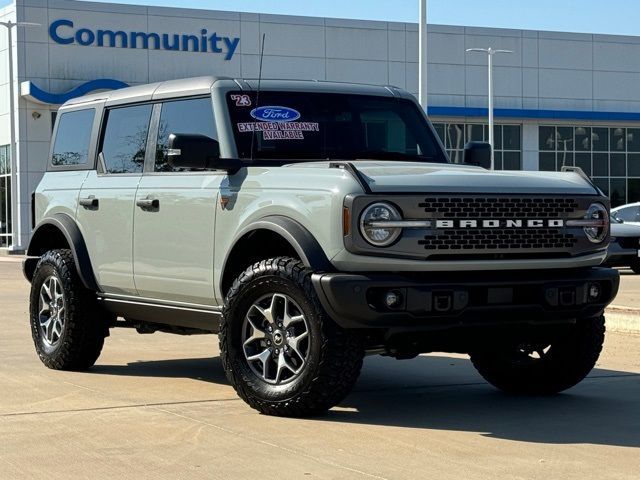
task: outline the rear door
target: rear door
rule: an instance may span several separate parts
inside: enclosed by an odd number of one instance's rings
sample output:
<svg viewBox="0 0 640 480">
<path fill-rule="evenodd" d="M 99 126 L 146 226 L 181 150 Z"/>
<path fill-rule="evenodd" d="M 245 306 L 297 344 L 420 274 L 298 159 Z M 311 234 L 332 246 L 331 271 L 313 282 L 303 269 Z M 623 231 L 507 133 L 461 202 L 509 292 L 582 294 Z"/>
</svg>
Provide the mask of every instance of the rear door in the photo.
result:
<svg viewBox="0 0 640 480">
<path fill-rule="evenodd" d="M 98 144 L 98 168 L 88 174 L 80 193 L 77 219 L 85 239 L 98 283 L 106 293 L 136 295 L 136 290 L 133 277 L 133 222 L 136 191 L 141 178 L 145 159 L 147 138 L 152 110 L 152 104 L 139 105 L 111 108 L 105 111 L 101 137 Z"/>
<path fill-rule="evenodd" d="M 37 219 L 56 214 L 65 214 L 75 219 L 78 205 L 78 199 L 82 184 L 90 170 L 94 169 L 95 157 L 95 133 L 99 128 L 102 104 L 94 104 L 70 108 L 66 108 L 59 113 L 53 137 L 50 159 L 47 171 L 35 192 L 34 206 Z"/>
<path fill-rule="evenodd" d="M 137 192 L 134 219 L 134 261 L 135 283 L 141 297 L 173 303 L 178 302 L 203 305 L 215 305 L 213 282 L 214 226 L 217 200 L 220 184 L 227 172 L 221 171 L 182 171 L 174 169 L 167 161 L 167 144 L 170 133 L 206 135 L 217 140 L 211 97 L 171 100 L 155 105 L 152 136 L 157 140 L 154 144 L 155 154 L 153 160 L 147 164 Z"/>
</svg>

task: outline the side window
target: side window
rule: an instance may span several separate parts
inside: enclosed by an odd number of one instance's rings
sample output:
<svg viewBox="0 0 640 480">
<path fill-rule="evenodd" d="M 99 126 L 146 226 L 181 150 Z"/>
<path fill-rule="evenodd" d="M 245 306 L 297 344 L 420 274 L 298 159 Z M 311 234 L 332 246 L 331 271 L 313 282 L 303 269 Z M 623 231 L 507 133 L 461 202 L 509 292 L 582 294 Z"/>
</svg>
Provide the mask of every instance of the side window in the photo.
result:
<svg viewBox="0 0 640 480">
<path fill-rule="evenodd" d="M 406 127 L 406 123 L 394 112 L 390 111 L 382 111 L 370 110 L 361 113 L 361 120 L 364 124 L 366 145 L 364 149 L 368 151 L 388 151 L 418 155 L 418 143 L 414 136 Z"/>
<path fill-rule="evenodd" d="M 633 207 L 626 207 L 615 212 L 615 217 L 625 222 L 630 222 L 637 221 L 637 210 Z"/>
<path fill-rule="evenodd" d="M 159 123 L 154 172 L 169 172 L 174 170 L 167 162 L 168 139 L 170 134 L 199 134 L 216 139 L 211 98 L 201 98 L 197 99 L 180 100 L 163 103 Z"/>
<path fill-rule="evenodd" d="M 107 173 L 115 174 L 128 173 L 142 173 L 144 164 L 147 138 L 152 108 L 151 104 L 110 109 L 107 113 L 106 124 L 101 148 Z"/>
<path fill-rule="evenodd" d="M 52 165 L 57 166 L 71 166 L 86 165 L 88 162 L 88 153 L 95 112 L 95 108 L 87 109 L 62 113 L 60 117 L 53 149 L 52 161 Z"/>
</svg>

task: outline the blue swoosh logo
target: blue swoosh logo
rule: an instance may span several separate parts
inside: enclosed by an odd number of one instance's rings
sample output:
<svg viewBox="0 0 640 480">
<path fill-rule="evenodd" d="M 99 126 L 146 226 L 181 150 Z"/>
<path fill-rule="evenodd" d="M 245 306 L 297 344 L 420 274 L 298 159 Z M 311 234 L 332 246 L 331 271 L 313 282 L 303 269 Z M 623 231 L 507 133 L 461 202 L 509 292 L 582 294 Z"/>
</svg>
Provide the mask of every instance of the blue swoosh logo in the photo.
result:
<svg viewBox="0 0 640 480">
<path fill-rule="evenodd" d="M 48 104 L 59 105 L 64 103 L 69 100 L 79 97 L 96 90 L 113 90 L 128 87 L 127 83 L 118 80 L 110 79 L 96 79 L 82 84 L 75 88 L 65 93 L 57 94 L 45 91 L 38 87 L 32 82 L 24 82 L 21 86 L 22 95 L 28 97 L 32 100 L 42 103 Z"/>
</svg>

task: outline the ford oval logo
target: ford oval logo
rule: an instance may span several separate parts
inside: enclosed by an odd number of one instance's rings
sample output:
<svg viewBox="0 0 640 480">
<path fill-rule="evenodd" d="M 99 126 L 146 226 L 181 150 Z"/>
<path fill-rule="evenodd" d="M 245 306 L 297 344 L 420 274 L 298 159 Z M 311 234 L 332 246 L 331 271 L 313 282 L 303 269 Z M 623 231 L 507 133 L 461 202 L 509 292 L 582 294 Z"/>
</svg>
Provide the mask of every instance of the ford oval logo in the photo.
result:
<svg viewBox="0 0 640 480">
<path fill-rule="evenodd" d="M 253 109 L 250 113 L 252 117 L 260 121 L 271 122 L 290 122 L 299 119 L 301 115 L 297 110 L 291 108 L 280 106 L 265 106 Z"/>
</svg>

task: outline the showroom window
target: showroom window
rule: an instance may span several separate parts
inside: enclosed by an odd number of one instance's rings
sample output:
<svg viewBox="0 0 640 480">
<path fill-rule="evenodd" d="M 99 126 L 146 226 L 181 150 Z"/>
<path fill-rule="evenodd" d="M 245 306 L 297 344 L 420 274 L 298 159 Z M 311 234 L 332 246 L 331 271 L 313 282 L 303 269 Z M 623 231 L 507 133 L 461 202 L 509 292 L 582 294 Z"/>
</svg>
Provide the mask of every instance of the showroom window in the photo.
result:
<svg viewBox="0 0 640 480">
<path fill-rule="evenodd" d="M 0 248 L 5 248 L 11 246 L 11 237 L 12 233 L 11 224 L 11 163 L 10 146 L 0 146 Z"/>
<path fill-rule="evenodd" d="M 463 155 L 464 145 L 470 141 L 488 141 L 488 124 L 443 123 L 435 122 L 433 125 L 444 145 L 450 158 L 453 163 L 463 163 Z M 495 169 L 500 170 L 522 170 L 521 125 L 495 125 L 494 129 L 495 151 Z"/>
<path fill-rule="evenodd" d="M 612 207 L 631 202 L 640 201 L 640 128 L 555 125 L 557 126 L 539 126 L 539 160 L 540 170 L 553 171 L 560 171 L 563 166 L 577 166 L 583 169 L 604 192 L 611 197 Z"/>
</svg>

